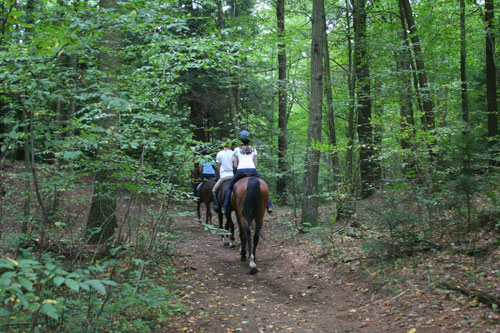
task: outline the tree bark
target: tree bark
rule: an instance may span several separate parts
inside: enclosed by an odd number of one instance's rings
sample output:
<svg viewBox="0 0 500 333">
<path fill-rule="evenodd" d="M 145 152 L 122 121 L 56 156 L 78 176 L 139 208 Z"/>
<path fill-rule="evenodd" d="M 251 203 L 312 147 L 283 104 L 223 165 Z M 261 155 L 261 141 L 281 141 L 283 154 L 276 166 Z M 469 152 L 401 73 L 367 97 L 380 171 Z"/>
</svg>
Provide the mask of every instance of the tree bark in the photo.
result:
<svg viewBox="0 0 500 333">
<path fill-rule="evenodd" d="M 107 241 L 112 237 L 117 226 L 116 209 L 116 188 L 113 184 L 113 180 L 111 175 L 112 171 L 107 167 L 106 156 L 113 150 L 113 145 L 103 143 L 100 148 L 98 155 L 101 159 L 102 166 L 95 174 L 92 201 L 86 227 L 86 233 L 89 238 L 89 243 L 94 244 L 100 244 Z M 99 57 L 99 69 L 104 73 L 103 84 L 104 90 L 115 95 L 118 81 L 118 76 L 120 69 L 120 38 L 119 31 L 113 29 L 109 29 L 104 33 L 101 41 Z M 112 107 L 106 107 L 107 116 L 101 117 L 98 121 L 100 126 L 106 129 L 110 129 L 118 125 L 118 121 L 117 110 Z M 99 5 L 101 9 L 111 9 L 116 8 L 118 0 L 100 0 Z M 102 141 L 112 141 L 112 138 L 107 138 Z"/>
<path fill-rule="evenodd" d="M 351 27 L 351 17 L 352 11 L 348 10 L 351 8 L 349 1 L 353 0 L 346 0 L 346 13 L 347 31 L 348 53 L 348 68 L 347 79 L 349 95 L 349 107 L 347 119 L 347 139 L 346 162 L 346 181 L 348 185 L 350 194 L 354 193 L 353 164 L 353 159 L 354 139 L 355 133 L 354 129 L 355 125 L 354 115 L 355 107 L 355 91 L 356 81 L 354 73 L 355 71 L 354 66 L 355 58 L 353 62 L 353 50 L 351 34 L 352 34 Z"/>
<path fill-rule="evenodd" d="M 238 118 L 240 105 L 239 104 L 239 80 L 237 74 L 233 73 L 229 69 L 228 73 L 229 81 L 229 95 L 230 109 L 234 134 L 236 137 L 239 132 L 239 120 Z M 234 0 L 231 3 L 231 14 L 234 20 L 237 16 L 236 5 L 236 1 Z M 238 60 L 236 64 L 238 68 L 239 66 Z"/>
<path fill-rule="evenodd" d="M 285 33 L 285 0 L 278 0 L 276 6 L 277 23 L 279 43 L 278 46 L 278 133 L 278 168 L 279 174 L 276 186 L 278 197 L 283 204 L 287 201 L 287 185 L 288 165 L 286 160 L 287 152 L 287 71 Z"/>
<path fill-rule="evenodd" d="M 411 66 L 410 64 L 411 58 L 404 34 L 400 31 L 399 36 L 404 42 L 403 48 L 397 51 L 395 55 L 396 57 L 396 65 L 401 89 L 400 92 L 400 112 L 401 122 L 400 126 L 401 138 L 401 147 L 406 150 L 410 148 L 415 131 L 414 124 L 414 117 L 413 110 L 411 81 L 409 74 L 411 71 Z M 404 22 L 402 22 L 403 26 L 404 28 Z"/>
<path fill-rule="evenodd" d="M 469 116 L 468 93 L 466 59 L 466 36 L 465 13 L 465 0 L 460 0 L 460 30 L 461 34 L 460 43 L 460 62 L 461 84 L 461 90 L 462 112 L 462 119 L 468 126 Z"/>
<path fill-rule="evenodd" d="M 189 93 L 188 100 L 188 104 L 190 108 L 190 124 L 194 125 L 193 134 L 194 132 L 194 139 L 198 141 L 207 141 L 207 136 L 205 130 L 206 126 L 205 125 L 205 116 L 203 106 L 200 100 L 201 98 L 200 94 L 197 93 L 198 90 L 194 84 Z"/>
<path fill-rule="evenodd" d="M 318 182 L 320 155 L 320 151 L 314 148 L 313 144 L 321 141 L 322 110 L 323 90 L 323 68 L 324 8 L 324 0 L 313 0 L 312 21 L 311 55 L 310 86 L 311 101 L 309 108 L 309 119 L 307 149 L 305 158 L 304 187 L 304 197 L 302 203 L 302 209 L 301 224 L 309 223 L 314 226 L 318 224 Z"/>
<path fill-rule="evenodd" d="M 495 50 L 493 30 L 494 28 L 494 4 L 493 0 L 485 0 L 485 13 L 486 45 L 485 49 L 486 65 L 486 86 L 487 110 L 488 116 L 487 121 L 488 127 L 489 147 L 492 148 L 496 145 L 498 141 L 495 137 L 499 134 L 498 129 L 498 110 L 496 94 L 497 94 L 496 88 L 495 65 L 494 61 L 495 59 Z M 491 164 L 499 163 L 491 159 Z"/>
<path fill-rule="evenodd" d="M 331 73 L 328 43 L 327 27 L 326 22 L 326 17 L 324 16 L 325 21 L 323 25 L 324 31 L 324 43 L 323 47 L 324 59 L 325 93 L 327 104 L 328 133 L 330 143 L 334 150 L 337 146 L 336 138 L 335 121 L 335 116 L 333 106 L 332 86 L 331 81 Z M 338 182 L 338 156 L 336 151 L 332 150 L 330 154 L 330 158 L 332 177 L 333 183 L 335 187 Z"/>
<path fill-rule="evenodd" d="M 361 194 L 362 198 L 366 198 L 372 195 L 374 191 L 376 179 L 374 156 L 372 126 L 371 121 L 372 103 L 369 66 L 368 60 L 369 60 L 367 44 L 366 23 L 366 0 L 355 0 L 354 11 L 355 51 L 356 65 L 356 80 L 358 84 L 357 95 L 357 100 L 358 124 L 357 129 L 360 148 L 360 155 L 359 159 L 361 183 Z"/>
<path fill-rule="evenodd" d="M 423 108 L 424 112 L 423 123 L 424 127 L 428 130 L 435 128 L 434 105 L 431 96 L 422 54 L 419 37 L 417 33 L 416 24 L 413 15 L 412 9 L 409 0 L 399 0 L 399 4 L 403 11 L 411 36 L 411 44 L 414 54 L 420 93 L 423 101 Z"/>
</svg>

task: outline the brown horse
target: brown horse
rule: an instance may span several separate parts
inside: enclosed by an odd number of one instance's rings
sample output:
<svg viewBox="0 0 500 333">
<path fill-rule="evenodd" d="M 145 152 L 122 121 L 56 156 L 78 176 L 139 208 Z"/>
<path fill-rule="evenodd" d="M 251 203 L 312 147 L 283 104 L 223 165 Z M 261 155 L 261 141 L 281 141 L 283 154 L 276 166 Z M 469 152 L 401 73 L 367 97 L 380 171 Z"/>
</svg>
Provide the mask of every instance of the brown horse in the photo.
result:
<svg viewBox="0 0 500 333">
<path fill-rule="evenodd" d="M 247 246 L 248 247 L 250 274 L 255 274 L 258 270 L 255 261 L 255 254 L 258 243 L 263 222 L 263 217 L 265 213 L 269 195 L 268 187 L 265 181 L 257 177 L 252 176 L 241 179 L 234 184 L 231 200 L 232 206 L 235 212 L 237 221 L 239 226 L 241 244 L 240 247 L 241 261 L 246 261 Z M 252 245 L 251 228 L 252 222 L 255 222 L 255 229 L 253 239 L 253 248 Z"/>
</svg>

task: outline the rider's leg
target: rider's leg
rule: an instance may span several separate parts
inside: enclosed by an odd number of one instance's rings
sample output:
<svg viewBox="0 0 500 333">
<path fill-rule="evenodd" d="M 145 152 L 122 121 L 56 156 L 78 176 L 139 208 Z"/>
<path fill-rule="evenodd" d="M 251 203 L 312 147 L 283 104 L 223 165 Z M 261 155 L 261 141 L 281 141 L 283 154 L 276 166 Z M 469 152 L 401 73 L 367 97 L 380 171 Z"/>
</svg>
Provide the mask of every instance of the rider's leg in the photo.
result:
<svg viewBox="0 0 500 333">
<path fill-rule="evenodd" d="M 217 192 L 212 192 L 214 203 L 214 211 L 218 213 L 219 213 L 219 205 L 217 197 Z"/>
<path fill-rule="evenodd" d="M 272 203 L 270 199 L 268 199 L 267 206 L 266 208 L 268 213 L 271 214 L 274 209 L 274 205 Z M 256 170 L 255 172 L 256 176 L 260 178 L 260 176 Z"/>
<path fill-rule="evenodd" d="M 221 208 L 224 214 L 227 215 L 228 213 L 228 206 L 231 199 L 231 196 L 234 184 L 243 176 L 237 171 L 232 178 L 230 183 L 226 191 L 225 199 L 223 204 Z"/>
</svg>

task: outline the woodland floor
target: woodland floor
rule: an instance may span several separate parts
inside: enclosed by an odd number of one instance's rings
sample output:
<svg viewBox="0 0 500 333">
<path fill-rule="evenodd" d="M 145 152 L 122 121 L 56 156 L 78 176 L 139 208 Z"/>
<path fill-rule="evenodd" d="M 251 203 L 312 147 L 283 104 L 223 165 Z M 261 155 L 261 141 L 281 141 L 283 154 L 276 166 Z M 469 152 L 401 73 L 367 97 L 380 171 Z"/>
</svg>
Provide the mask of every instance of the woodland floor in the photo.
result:
<svg viewBox="0 0 500 333">
<path fill-rule="evenodd" d="M 239 238 L 235 248 L 224 247 L 219 236 L 208 232 L 195 218 L 195 203 L 178 208 L 179 216 L 174 224 L 181 236 L 172 255 L 176 276 L 175 286 L 187 312 L 160 326 L 164 332 L 430 332 L 500 332 L 500 314 L 475 297 L 470 297 L 442 287 L 441 281 L 453 281 L 500 298 L 500 253 L 498 228 L 487 228 L 474 234 L 476 246 L 489 249 L 475 258 L 463 252 L 472 244 L 454 245 L 446 250 L 421 252 L 394 262 L 382 262 L 363 258 L 368 256 L 362 249 L 357 229 L 348 225 L 363 225 L 367 219 L 361 211 L 347 223 L 342 237 L 325 229 L 322 233 L 298 234 L 294 231 L 294 214 L 290 208 L 279 207 L 270 215 L 265 215 L 261 239 L 257 251 L 258 274 L 250 275 L 247 263 L 242 263 L 238 252 Z M 8 196 L 11 206 L 21 209 L 23 186 L 21 165 L 8 168 L 5 186 L 14 190 Z M 86 187 L 75 193 L 70 209 L 78 214 L 85 212 L 90 193 Z M 5 233 L 18 232 L 19 224 L 12 220 L 12 225 L 4 222 L 1 230 Z M 329 221 L 334 212 L 321 209 L 322 221 Z M 9 209 L 3 209 L 4 217 L 15 216 Z M 0 244 L 1 253 L 8 251 L 8 243 Z M 491 219 L 490 225 L 498 224 L 498 220 Z M 450 240 L 437 240 L 443 244 Z"/>
<path fill-rule="evenodd" d="M 177 245 L 176 254 L 178 278 L 182 291 L 183 302 L 188 310 L 187 314 L 172 321 L 168 331 L 191 332 L 413 332 L 500 332 L 500 316 L 484 304 L 452 291 L 440 289 L 430 282 L 429 272 L 448 272 L 459 280 L 464 266 L 455 258 L 443 257 L 440 264 L 438 259 L 422 257 L 405 262 L 397 267 L 375 267 L 359 261 L 337 265 L 335 270 L 331 264 L 317 262 L 314 257 L 315 242 L 299 234 L 284 240 L 283 225 L 278 222 L 291 216 L 278 208 L 273 214 L 265 216 L 263 232 L 257 251 L 258 274 L 249 275 L 248 263 L 240 262 L 238 236 L 235 248 L 224 247 L 217 235 L 211 234 L 200 225 L 194 217 L 182 217 L 177 222 L 178 229 L 185 234 L 185 239 Z M 498 278 L 493 278 L 490 285 L 493 293 L 500 290 Z M 471 258 L 463 258 L 470 263 Z"/>
</svg>

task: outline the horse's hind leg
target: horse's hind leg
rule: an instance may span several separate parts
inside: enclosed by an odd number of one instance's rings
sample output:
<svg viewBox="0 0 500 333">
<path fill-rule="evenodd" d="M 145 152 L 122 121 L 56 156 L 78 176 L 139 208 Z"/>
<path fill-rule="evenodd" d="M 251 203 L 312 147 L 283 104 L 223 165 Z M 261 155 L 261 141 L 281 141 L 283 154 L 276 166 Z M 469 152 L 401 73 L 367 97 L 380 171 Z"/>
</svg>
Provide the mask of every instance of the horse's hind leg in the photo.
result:
<svg viewBox="0 0 500 333">
<path fill-rule="evenodd" d="M 249 259 L 250 263 L 249 264 L 250 270 L 250 274 L 254 274 L 258 272 L 257 266 L 255 262 L 255 248 L 256 244 L 255 242 L 256 238 L 258 244 L 258 229 L 254 235 L 254 239 L 253 250 L 252 248 L 252 244 L 251 231 L 250 226 L 247 230 L 248 249 L 249 255 Z"/>
<path fill-rule="evenodd" d="M 201 223 L 201 216 L 200 209 L 201 201 L 202 200 L 198 199 L 197 204 L 197 213 L 199 222 Z"/>
<path fill-rule="evenodd" d="M 246 247 L 247 239 L 246 230 L 241 230 L 243 229 L 241 225 L 240 226 L 240 249 L 241 261 L 246 261 Z"/>
<path fill-rule="evenodd" d="M 226 225 L 226 230 L 230 231 L 230 241 L 229 243 L 230 247 L 234 248 L 235 246 L 235 238 L 234 233 L 235 231 L 234 222 L 232 219 L 230 213 L 227 218 Z"/>
<path fill-rule="evenodd" d="M 206 208 L 206 224 L 211 224 L 212 215 L 211 213 L 210 206 L 210 202 L 205 202 Z"/>
</svg>

